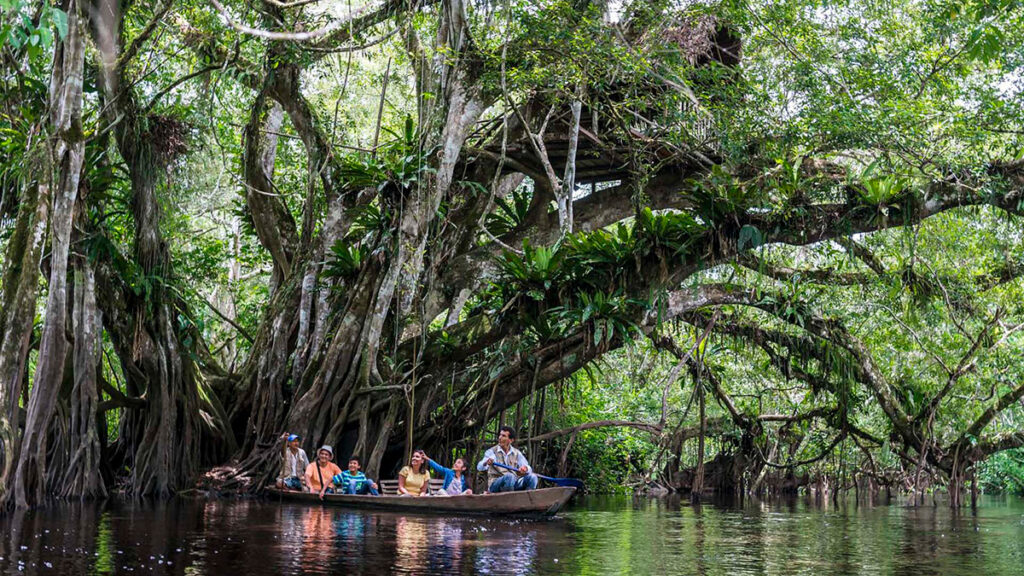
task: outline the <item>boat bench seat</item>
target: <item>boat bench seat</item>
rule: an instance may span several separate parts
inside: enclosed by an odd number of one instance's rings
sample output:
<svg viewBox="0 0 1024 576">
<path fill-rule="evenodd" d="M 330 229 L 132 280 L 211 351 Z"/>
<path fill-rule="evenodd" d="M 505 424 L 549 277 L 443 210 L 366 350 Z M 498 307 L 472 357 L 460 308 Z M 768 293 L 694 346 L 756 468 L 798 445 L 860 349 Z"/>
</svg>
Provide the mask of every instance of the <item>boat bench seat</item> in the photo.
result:
<svg viewBox="0 0 1024 576">
<path fill-rule="evenodd" d="M 398 490 L 398 479 L 390 479 L 388 480 L 379 480 L 380 492 L 384 495 L 396 495 Z M 443 490 L 444 483 L 444 479 L 431 479 L 429 482 L 429 492 L 434 493 Z"/>
</svg>

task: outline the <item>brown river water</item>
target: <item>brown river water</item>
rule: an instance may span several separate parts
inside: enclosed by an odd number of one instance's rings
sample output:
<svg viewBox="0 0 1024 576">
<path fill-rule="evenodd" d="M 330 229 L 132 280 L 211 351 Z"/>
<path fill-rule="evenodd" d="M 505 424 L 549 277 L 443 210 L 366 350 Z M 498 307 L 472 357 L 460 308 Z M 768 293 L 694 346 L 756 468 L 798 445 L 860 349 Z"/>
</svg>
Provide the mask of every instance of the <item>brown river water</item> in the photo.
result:
<svg viewBox="0 0 1024 576">
<path fill-rule="evenodd" d="M 816 506 L 809 500 L 692 505 L 676 498 L 581 497 L 555 519 L 540 521 L 388 514 L 254 500 L 177 501 L 161 504 L 54 505 L 46 509 L 0 516 L 0 574 L 166 574 L 242 576 L 268 574 L 667 574 L 731 575 L 794 574 L 818 575 L 889 574 L 953 575 L 1024 574 L 1024 501 L 1018 498 L 983 497 L 975 515 L 968 510 L 954 513 L 946 506 L 864 505 Z"/>
</svg>

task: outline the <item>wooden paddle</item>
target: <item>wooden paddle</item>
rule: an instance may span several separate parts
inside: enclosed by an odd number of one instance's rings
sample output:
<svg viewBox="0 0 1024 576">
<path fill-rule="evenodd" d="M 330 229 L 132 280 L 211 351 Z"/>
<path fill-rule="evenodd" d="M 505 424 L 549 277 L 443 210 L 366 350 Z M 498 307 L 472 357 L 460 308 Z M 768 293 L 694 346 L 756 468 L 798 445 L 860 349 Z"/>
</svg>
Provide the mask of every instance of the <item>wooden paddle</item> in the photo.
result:
<svg viewBox="0 0 1024 576">
<path fill-rule="evenodd" d="M 574 487 L 581 491 L 583 490 L 584 484 L 581 480 L 572 478 L 558 478 L 546 476 L 540 474 L 536 474 L 539 478 L 557 485 L 567 487 Z M 492 465 L 497 467 L 506 469 L 518 473 L 516 468 L 495 462 L 492 462 Z"/>
</svg>

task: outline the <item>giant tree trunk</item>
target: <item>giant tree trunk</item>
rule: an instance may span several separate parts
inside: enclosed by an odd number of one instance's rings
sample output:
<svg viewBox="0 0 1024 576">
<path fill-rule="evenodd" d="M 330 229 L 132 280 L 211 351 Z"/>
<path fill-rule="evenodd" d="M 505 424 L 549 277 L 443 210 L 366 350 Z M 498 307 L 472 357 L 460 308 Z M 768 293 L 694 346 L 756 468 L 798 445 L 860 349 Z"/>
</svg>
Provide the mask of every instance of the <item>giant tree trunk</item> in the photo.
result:
<svg viewBox="0 0 1024 576">
<path fill-rule="evenodd" d="M 395 386 L 403 382 L 403 371 L 386 370 L 382 377 L 379 354 L 401 336 L 411 311 L 412 301 L 424 291 L 419 282 L 424 272 L 424 259 L 431 224 L 435 221 L 440 203 L 449 192 L 456 162 L 469 131 L 484 108 L 475 80 L 461 71 L 451 73 L 445 88 L 449 93 L 448 106 L 439 111 L 442 119 L 436 120 L 437 131 L 426 135 L 425 149 L 439 149 L 439 154 L 431 160 L 435 167 L 409 194 L 400 209 L 398 227 L 399 233 L 385 266 L 367 266 L 345 305 L 345 312 L 308 388 L 301 387 L 287 419 L 289 430 L 305 430 L 307 438 L 317 441 L 336 441 L 344 429 L 352 396 L 378 385 Z M 392 397 L 385 405 L 391 406 L 382 426 L 389 434 L 400 428 L 394 425 L 396 398 Z M 378 438 L 370 459 L 376 469 L 386 444 Z M 386 336 L 384 328 L 389 321 L 394 329 Z M 402 394 L 392 388 L 387 394 L 395 396 Z M 359 439 L 368 445 L 370 439 Z"/>
<path fill-rule="evenodd" d="M 389 200 L 398 233 L 389 245 L 378 246 L 385 255 L 367 262 L 357 277 L 344 282 L 341 299 L 312 298 L 312 288 L 325 281 L 317 263 L 333 241 L 343 236 L 350 222 L 344 210 L 360 202 L 359 194 L 334 191 L 329 164 L 330 151 L 322 127 L 298 90 L 298 70 L 293 64 L 272 66 L 264 93 L 258 98 L 246 134 L 246 182 L 257 191 L 269 188 L 266 167 L 260 164 L 266 144 L 256 140 L 272 118 L 263 94 L 273 96 L 290 116 L 307 149 L 311 166 L 317 166 L 328 202 L 328 216 L 320 236 L 288 263 L 283 244 L 291 229 L 285 218 L 267 218 L 279 212 L 268 196 L 251 195 L 248 199 L 261 241 L 274 257 L 276 266 L 291 272 L 275 293 L 248 362 L 235 413 L 248 413 L 242 469 L 258 483 L 269 477 L 281 429 L 302 434 L 308 444 L 337 443 L 349 429 L 358 435 L 355 445 L 373 449 L 369 457 L 377 466 L 398 425 L 396 397 L 400 403 L 403 370 L 380 366 L 380 351 L 392 352 L 410 314 L 413 301 L 421 296 L 426 246 L 442 200 L 451 190 L 454 170 L 466 138 L 485 106 L 471 65 L 443 63 L 431 73 L 442 97 L 423 101 L 432 108 L 421 126 L 422 148 L 440 152 L 427 158 L 432 167 L 418 184 L 397 193 L 402 197 Z M 446 1 L 436 45 L 462 55 L 470 46 L 462 3 Z M 358 425 L 367 419 L 357 405 L 373 411 L 386 434 Z M 337 312 L 329 323 L 325 304 Z M 356 400 L 368 393 L 370 402 Z"/>
<path fill-rule="evenodd" d="M 273 52 L 267 66 L 267 81 L 256 99 L 245 133 L 244 173 L 247 185 L 246 201 L 259 239 L 274 259 L 275 288 L 237 386 L 225 398 L 233 427 L 244 439 L 240 452 L 245 458 L 236 477 L 242 478 L 253 472 L 257 475 L 269 473 L 283 420 L 296 390 L 304 380 L 305 365 L 320 353 L 327 332 L 329 280 L 317 277 L 325 248 L 345 231 L 345 212 L 352 203 L 334 190 L 327 140 L 311 108 L 298 90 L 299 70 L 293 63 L 274 61 Z M 312 165 L 317 166 L 328 201 L 328 215 L 315 246 L 296 252 L 297 239 L 295 223 L 281 200 L 272 190 L 276 141 L 275 131 L 281 123 L 280 110 L 287 111 L 295 128 L 300 132 Z M 313 298 L 317 289 L 322 291 L 319 297 Z M 278 101 L 271 105 L 268 96 Z"/>
<path fill-rule="evenodd" d="M 53 127 L 52 164 L 57 173 L 51 228 L 51 254 L 47 301 L 39 356 L 29 403 L 21 449 L 14 478 L 15 503 L 21 508 L 40 503 L 45 495 L 47 431 L 56 406 L 58 392 L 63 376 L 67 345 L 65 334 L 67 303 L 67 269 L 72 222 L 84 157 L 85 145 L 81 122 L 84 49 L 83 10 L 79 0 L 69 0 L 67 5 L 68 19 L 68 32 L 64 42 L 56 48 L 50 91 L 50 120 Z"/>
<path fill-rule="evenodd" d="M 28 186 L 22 193 L 16 225 L 9 243 L 5 259 L 3 305 L 0 309 L 0 399 L 0 491 L 0 503 L 7 502 L 19 448 L 18 399 L 25 377 L 25 367 L 31 338 L 38 284 L 38 269 L 44 245 L 49 212 L 49 185 L 41 183 Z"/>
<path fill-rule="evenodd" d="M 99 364 L 101 323 L 95 295 L 95 273 L 91 264 L 86 257 L 77 257 L 75 263 L 75 284 L 73 322 L 74 344 L 73 362 L 74 382 L 70 400 L 70 409 L 66 448 L 71 455 L 60 479 L 56 492 L 64 498 L 105 498 L 107 491 L 101 472 L 101 444 L 99 438 L 98 426 L 105 426 L 107 422 L 98 420 L 103 414 L 98 412 L 99 398 L 97 375 Z"/>
<path fill-rule="evenodd" d="M 160 213 L 156 192 L 159 167 L 143 124 L 128 96 L 121 96 L 121 106 L 114 106 L 124 117 L 121 130 L 117 131 L 119 146 L 128 163 L 132 184 L 132 210 L 135 222 L 135 260 L 150 283 L 150 292 L 141 298 L 132 294 L 126 300 L 129 332 L 113 330 L 111 334 L 122 363 L 130 367 L 126 372 L 134 387 L 147 402 L 144 409 L 127 417 L 119 441 L 131 450 L 132 490 L 138 495 L 167 496 L 188 485 L 198 468 L 200 449 L 200 405 L 198 391 L 201 376 L 193 359 L 180 341 L 188 335 L 178 324 L 177 298 L 162 285 L 171 275 L 170 257 L 159 229 Z"/>
<path fill-rule="evenodd" d="M 145 291 L 140 296 L 100 266 L 99 274 L 103 288 L 100 302 L 107 328 L 125 373 L 129 395 L 145 400 L 139 409 L 125 412 L 118 444 L 131 473 L 130 490 L 137 496 L 167 496 L 188 486 L 197 471 L 203 451 L 202 437 L 205 432 L 211 444 L 220 441 L 227 428 L 218 423 L 204 428 L 204 420 L 216 420 L 221 412 L 218 405 L 200 400 L 199 390 L 205 381 L 185 340 L 196 341 L 193 331 L 181 321 L 190 317 L 184 305 L 167 287 L 173 280 L 169 251 L 160 231 L 161 213 L 157 192 L 162 173 L 170 161 L 152 129 L 151 119 L 140 109 L 132 82 L 127 77 L 127 64 L 117 43 L 122 39 L 123 15 L 106 6 L 97 13 L 103 20 L 93 23 L 93 37 L 99 49 L 100 85 L 103 96 L 104 119 L 112 129 L 118 149 L 127 166 L 131 185 L 131 212 L 134 222 L 134 259 Z"/>
</svg>

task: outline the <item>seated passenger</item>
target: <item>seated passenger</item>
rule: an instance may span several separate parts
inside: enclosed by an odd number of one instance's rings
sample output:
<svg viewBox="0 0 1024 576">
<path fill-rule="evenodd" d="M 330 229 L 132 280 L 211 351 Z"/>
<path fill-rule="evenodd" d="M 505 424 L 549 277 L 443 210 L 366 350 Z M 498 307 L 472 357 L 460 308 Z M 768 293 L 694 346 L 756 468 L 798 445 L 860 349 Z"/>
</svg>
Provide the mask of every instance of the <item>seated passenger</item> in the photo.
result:
<svg viewBox="0 0 1024 576">
<path fill-rule="evenodd" d="M 488 478 L 488 492 L 493 493 L 511 491 L 531 490 L 536 488 L 539 480 L 532 470 L 525 456 L 518 450 L 511 445 L 517 437 L 515 431 L 511 426 L 501 426 L 499 430 L 498 444 L 488 449 L 485 453 L 484 458 L 477 464 L 477 470 L 487 472 Z M 513 468 L 515 472 L 494 465 L 495 463 Z"/>
<path fill-rule="evenodd" d="M 426 456 L 423 450 L 416 450 L 413 454 L 409 465 L 405 466 L 399 471 L 398 488 L 398 494 L 403 495 L 416 497 L 428 494 L 430 476 L 426 462 Z"/>
<path fill-rule="evenodd" d="M 431 470 L 444 477 L 443 491 L 435 495 L 444 496 L 468 495 L 473 493 L 469 487 L 465 473 L 468 469 L 463 459 L 459 457 L 455 460 L 451 469 L 442 466 L 428 456 L 424 455 Z"/>
<path fill-rule="evenodd" d="M 333 458 L 333 450 L 331 446 L 327 445 L 323 445 L 317 452 L 317 461 L 308 465 L 305 474 L 307 485 L 311 493 L 317 493 L 322 500 L 325 493 L 334 493 L 334 489 L 330 485 L 331 479 L 336 475 L 341 474 L 341 469 L 331 461 Z"/>
<path fill-rule="evenodd" d="M 308 457 L 300 446 L 301 436 L 285 433 L 282 437 L 282 465 L 276 483 L 278 489 L 302 490 L 305 486 L 305 471 L 309 463 Z"/>
<path fill-rule="evenodd" d="M 360 462 L 358 457 L 354 455 L 349 458 L 347 470 L 332 478 L 333 483 L 340 488 L 341 494 L 358 495 L 365 495 L 367 494 L 378 495 L 378 487 L 376 483 L 366 477 L 364 473 L 360 470 Z"/>
</svg>

